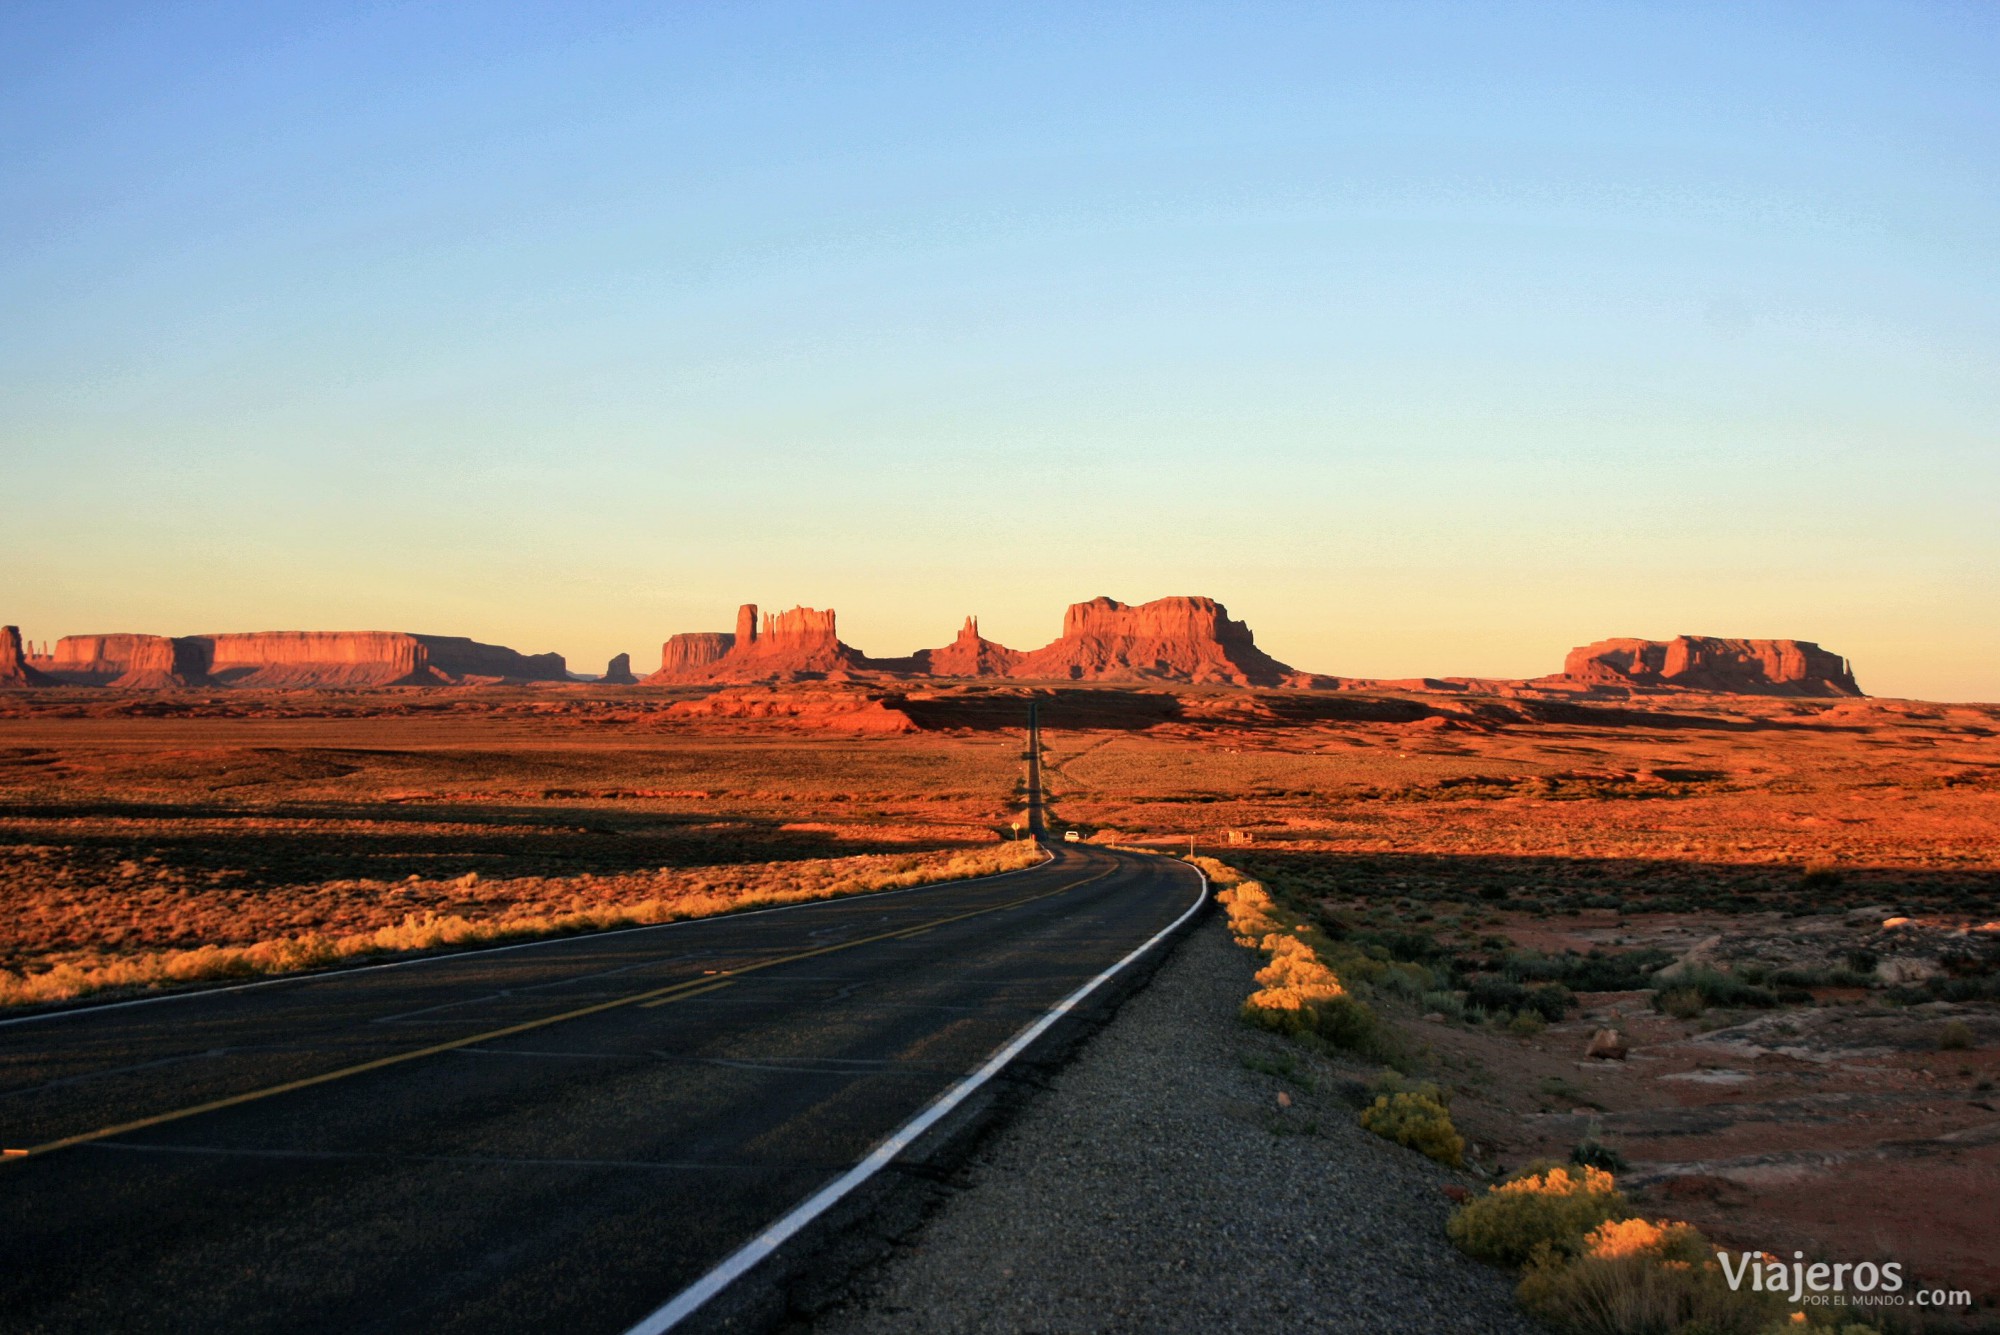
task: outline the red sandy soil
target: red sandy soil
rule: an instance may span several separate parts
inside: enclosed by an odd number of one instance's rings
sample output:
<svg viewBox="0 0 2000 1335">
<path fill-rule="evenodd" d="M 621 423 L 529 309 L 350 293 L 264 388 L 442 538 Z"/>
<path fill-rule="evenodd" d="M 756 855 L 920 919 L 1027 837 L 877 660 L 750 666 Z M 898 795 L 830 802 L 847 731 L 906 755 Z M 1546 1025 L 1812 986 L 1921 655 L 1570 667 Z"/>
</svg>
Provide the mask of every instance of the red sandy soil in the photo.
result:
<svg viewBox="0 0 2000 1335">
<path fill-rule="evenodd" d="M 415 907 L 484 913 L 609 901 L 675 881 L 781 878 L 788 864 L 993 847 L 1015 817 L 1025 705 L 1039 702 L 1058 827 L 1197 843 L 1258 877 L 1299 887 L 1359 930 L 1428 933 L 1474 973 L 1515 949 L 1696 952 L 1718 969 L 1835 969 L 1864 949 L 1890 977 L 1831 979 L 1782 1006 L 1668 1019 L 1644 995 L 1586 995 L 1580 1013 L 1534 1037 L 1408 1014 L 1459 1095 L 1454 1114 L 1490 1161 L 1566 1152 L 1595 1117 L 1649 1211 L 1683 1216 L 1748 1247 L 1812 1247 L 1840 1260 L 1903 1259 L 1915 1275 L 2000 1296 L 1990 1204 L 2000 1184 L 1996 1003 L 1937 995 L 1941 985 L 1984 987 L 1976 927 L 2000 916 L 2000 706 L 1635 692 L 1629 698 L 1490 690 L 1305 690 L 1046 684 L 1003 679 L 981 683 L 822 683 L 749 689 L 576 687 L 127 693 L 51 688 L 0 695 L 0 884 L 10 908 L 0 967 L 26 970 L 153 945 L 251 940 L 274 930 L 394 922 Z M 1584 1043 L 1602 1025 L 1628 1035 L 1628 1061 L 1584 1062 Z M 1948 1018 L 1969 1025 L 1969 1049 L 1938 1048 Z"/>
</svg>

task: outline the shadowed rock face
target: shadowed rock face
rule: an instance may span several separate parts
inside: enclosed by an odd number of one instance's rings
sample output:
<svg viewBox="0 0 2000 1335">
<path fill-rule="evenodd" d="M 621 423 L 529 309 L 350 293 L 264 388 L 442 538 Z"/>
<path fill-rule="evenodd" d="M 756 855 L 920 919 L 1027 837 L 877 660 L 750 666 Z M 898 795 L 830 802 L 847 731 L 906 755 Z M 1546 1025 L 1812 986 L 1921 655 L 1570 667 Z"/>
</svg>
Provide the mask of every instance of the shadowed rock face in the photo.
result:
<svg viewBox="0 0 2000 1335">
<path fill-rule="evenodd" d="M 631 670 L 629 654 L 621 653 L 616 655 L 610 660 L 601 679 L 604 683 L 626 685 L 635 684 L 638 680 Z"/>
<path fill-rule="evenodd" d="M 662 647 L 662 660 L 660 669 L 649 677 L 647 681 L 693 680 L 704 669 L 724 658 L 737 642 L 737 637 L 727 633 L 693 632 L 673 635 Z"/>
<path fill-rule="evenodd" d="M 565 681 L 565 661 L 557 654 L 530 655 L 464 638 L 391 632 L 260 632 L 179 637 L 128 634 L 71 636 L 57 642 L 45 673 L 59 683 L 149 689 L 188 686 L 316 687 L 454 683 L 472 681 Z"/>
<path fill-rule="evenodd" d="M 1847 660 L 1812 643 L 1788 639 L 1730 639 L 1682 636 L 1666 642 L 1624 638 L 1605 640 L 1570 651 L 1561 674 L 1569 680 L 1592 684 L 1652 686 L 1736 693 L 1842 696 L 1862 696 Z"/>
<path fill-rule="evenodd" d="M 1010 670 L 1010 676 L 1091 680 L 1164 680 L 1245 685 L 1279 685 L 1294 672 L 1258 649 L 1247 624 L 1229 619 L 1224 606 L 1206 597 L 1168 597 L 1133 607 L 1102 597 L 1068 608 L 1062 639 L 1021 659 Z"/>
<path fill-rule="evenodd" d="M 45 684 L 47 680 L 37 669 L 28 665 L 18 626 L 0 627 L 0 687 L 23 687 Z"/>
<path fill-rule="evenodd" d="M 985 639 L 979 633 L 976 617 L 968 616 L 954 643 L 939 649 L 921 651 L 913 657 L 919 669 L 930 675 L 952 677 L 978 677 L 1005 676 L 1026 655 Z"/>
</svg>

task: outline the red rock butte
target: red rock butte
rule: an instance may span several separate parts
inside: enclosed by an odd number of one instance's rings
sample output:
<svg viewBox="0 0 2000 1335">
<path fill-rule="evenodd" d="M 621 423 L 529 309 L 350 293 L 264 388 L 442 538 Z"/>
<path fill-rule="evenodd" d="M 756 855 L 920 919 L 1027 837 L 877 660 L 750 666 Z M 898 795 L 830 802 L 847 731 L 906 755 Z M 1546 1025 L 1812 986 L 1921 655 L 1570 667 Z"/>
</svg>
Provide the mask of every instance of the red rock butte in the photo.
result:
<svg viewBox="0 0 2000 1335">
<path fill-rule="evenodd" d="M 653 685 L 735 685 L 866 679 L 1167 683 L 1371 691 L 1467 691 L 1493 693 L 1680 691 L 1827 697 L 1862 696 L 1848 661 L 1808 641 L 1681 636 L 1672 640 L 1608 639 L 1570 651 L 1561 673 L 1522 682 L 1443 677 L 1384 681 L 1298 672 L 1259 649 L 1248 626 L 1211 598 L 1175 595 L 1131 607 L 1104 596 L 1068 606 L 1059 638 L 1035 651 L 1018 651 L 982 637 L 976 617 L 967 617 L 953 642 L 898 658 L 872 658 L 839 640 L 835 611 L 801 607 L 764 615 L 754 603 L 738 608 L 735 630 L 676 633 L 663 644 L 660 667 L 643 681 Z M 148 689 L 232 687 L 313 688 L 564 682 L 572 680 L 559 653 L 532 655 L 459 637 L 390 632 L 269 632 L 175 637 L 127 633 L 68 636 L 36 653 L 10 625 L 0 629 L 0 688 L 84 686 Z M 599 685 L 633 684 L 628 655 L 613 658 Z M 766 707 L 744 699 L 728 706 L 747 718 Z"/>
<path fill-rule="evenodd" d="M 837 639 L 835 612 L 801 607 L 764 617 L 759 630 L 758 607 L 748 603 L 739 610 L 736 633 L 700 632 L 677 634 L 663 644 L 661 668 L 646 680 L 656 684 L 699 682 L 737 683 L 863 673 L 940 678 L 1004 677 L 1042 680 L 1153 681 L 1255 685 L 1303 684 L 1302 676 L 1259 650 L 1247 625 L 1230 619 L 1221 604 L 1204 597 L 1167 597 L 1134 607 L 1103 597 L 1069 607 L 1061 637 L 1039 650 L 1023 653 L 981 637 L 976 618 L 968 617 L 953 643 L 898 659 L 871 659 Z"/>
<path fill-rule="evenodd" d="M 51 654 L 27 657 L 25 665 L 50 683 L 148 689 L 194 686 L 311 687 L 414 685 L 555 681 L 569 679 L 561 654 L 530 655 L 464 638 L 394 632 L 259 632 L 178 637 L 137 634 L 77 635 L 58 640 Z"/>
<path fill-rule="evenodd" d="M 1847 660 L 1810 642 L 1787 639 L 1728 639 L 1683 635 L 1666 642 L 1626 638 L 1604 640 L 1572 650 L 1565 660 L 1562 679 L 1588 685 L 1645 686 L 1715 692 L 1827 696 L 1862 696 Z"/>
<path fill-rule="evenodd" d="M 19 628 L 9 625 L 0 628 L 0 686 L 26 687 L 48 684 L 48 678 L 28 663 Z"/>
</svg>

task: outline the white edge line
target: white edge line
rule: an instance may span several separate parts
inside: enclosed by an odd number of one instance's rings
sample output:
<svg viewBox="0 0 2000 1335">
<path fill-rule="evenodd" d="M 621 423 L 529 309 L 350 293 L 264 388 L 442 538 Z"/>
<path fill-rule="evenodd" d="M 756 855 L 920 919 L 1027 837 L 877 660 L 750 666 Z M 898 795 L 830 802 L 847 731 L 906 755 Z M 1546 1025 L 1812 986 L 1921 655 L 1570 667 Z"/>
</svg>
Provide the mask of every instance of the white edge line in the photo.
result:
<svg viewBox="0 0 2000 1335">
<path fill-rule="evenodd" d="M 0 1028 L 29 1023 L 57 1020 L 123 1008 L 219 995 L 281 985 L 345 977 L 369 972 L 462 959 L 473 956 L 541 947 L 562 943 L 599 939 L 623 934 L 679 928 L 822 905 L 891 896 L 947 886 L 961 886 L 1035 870 L 1054 860 L 1054 854 L 1044 847 L 1042 861 L 985 876 L 930 882 L 888 890 L 863 892 L 737 912 L 725 912 L 702 917 L 545 937 L 505 945 L 456 950 L 445 950 L 382 963 L 322 969 L 220 987 L 192 988 L 151 996 L 77 1006 L 0 1019 Z"/>
<path fill-rule="evenodd" d="M 682 1292 L 629 1329 L 624 1335 L 661 1335 L 681 1322 L 877 1172 L 994 1076 L 1080 1001 L 1176 930 L 1208 900 L 1209 881 L 1200 867 L 1184 862 L 1201 876 L 1201 894 L 1182 915 L 1114 964 L 1068 995 L 970 1074 L 948 1090 L 882 1142 L 863 1160 L 788 1212 Z"/>
</svg>

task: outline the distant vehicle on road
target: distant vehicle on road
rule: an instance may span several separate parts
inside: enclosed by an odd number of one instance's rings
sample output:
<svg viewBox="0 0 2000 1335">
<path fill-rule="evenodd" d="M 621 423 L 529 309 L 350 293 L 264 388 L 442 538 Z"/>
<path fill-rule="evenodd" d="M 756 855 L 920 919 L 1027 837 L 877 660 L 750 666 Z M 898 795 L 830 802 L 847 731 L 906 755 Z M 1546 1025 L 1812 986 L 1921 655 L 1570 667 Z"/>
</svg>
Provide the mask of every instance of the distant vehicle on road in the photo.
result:
<svg viewBox="0 0 2000 1335">
<path fill-rule="evenodd" d="M 1081 836 L 1079 831 L 1073 829 L 1065 832 L 1064 839 L 1067 842 L 1081 842 Z"/>
</svg>

